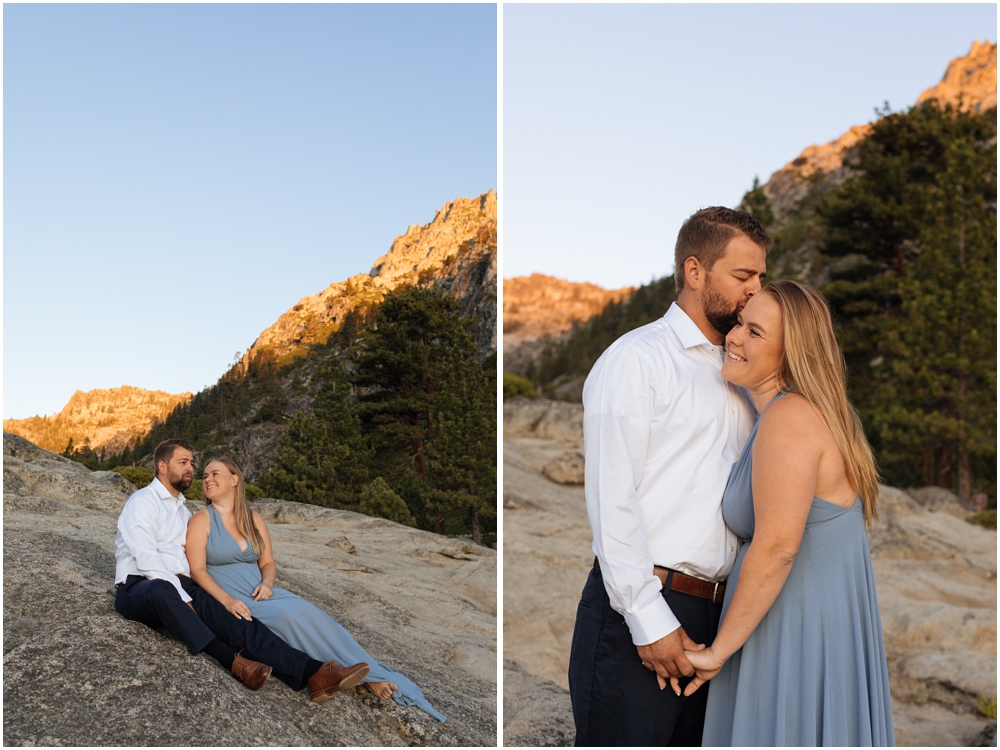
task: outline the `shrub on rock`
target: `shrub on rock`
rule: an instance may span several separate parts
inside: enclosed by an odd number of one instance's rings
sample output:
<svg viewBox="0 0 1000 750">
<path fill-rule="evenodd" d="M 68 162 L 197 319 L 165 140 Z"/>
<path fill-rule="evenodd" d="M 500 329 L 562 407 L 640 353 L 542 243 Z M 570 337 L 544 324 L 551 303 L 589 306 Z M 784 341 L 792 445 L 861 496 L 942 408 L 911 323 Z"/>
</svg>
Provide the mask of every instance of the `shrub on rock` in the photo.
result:
<svg viewBox="0 0 1000 750">
<path fill-rule="evenodd" d="M 359 508 L 359 512 L 370 516 L 382 518 L 405 525 L 416 527 L 416 522 L 402 498 L 394 492 L 382 477 L 378 477 L 362 489 Z"/>
</svg>

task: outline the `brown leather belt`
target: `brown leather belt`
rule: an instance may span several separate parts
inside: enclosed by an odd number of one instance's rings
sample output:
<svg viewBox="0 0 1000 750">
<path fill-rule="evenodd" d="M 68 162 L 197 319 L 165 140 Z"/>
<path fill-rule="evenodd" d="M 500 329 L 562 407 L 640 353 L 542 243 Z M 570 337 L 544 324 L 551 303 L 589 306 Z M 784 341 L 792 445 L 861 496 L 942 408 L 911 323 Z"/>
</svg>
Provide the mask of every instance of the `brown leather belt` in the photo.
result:
<svg viewBox="0 0 1000 750">
<path fill-rule="evenodd" d="M 715 604 L 722 603 L 727 582 L 712 582 L 697 578 L 671 569 L 654 565 L 653 572 L 661 581 L 663 588 L 666 588 L 709 600 Z M 599 562 L 595 557 L 594 569 L 600 572 Z"/>
</svg>

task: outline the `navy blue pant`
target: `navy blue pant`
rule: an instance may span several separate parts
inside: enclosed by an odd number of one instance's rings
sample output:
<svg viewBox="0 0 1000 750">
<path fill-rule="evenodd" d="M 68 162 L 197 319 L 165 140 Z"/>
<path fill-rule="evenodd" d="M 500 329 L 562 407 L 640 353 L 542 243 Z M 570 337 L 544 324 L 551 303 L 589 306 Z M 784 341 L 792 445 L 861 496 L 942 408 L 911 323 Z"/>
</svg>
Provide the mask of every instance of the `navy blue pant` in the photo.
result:
<svg viewBox="0 0 1000 750">
<path fill-rule="evenodd" d="M 643 666 L 623 616 L 612 608 L 599 570 L 592 570 L 585 586 L 578 609 L 569 667 L 569 681 L 576 731 L 576 746 L 701 746 L 709 682 L 689 697 L 676 696 L 669 684 L 661 692 L 654 673 Z M 663 596 L 689 637 L 697 643 L 711 644 L 718 630 L 721 605 L 680 592 L 664 590 Z M 689 679 L 681 678 L 682 689 Z"/>
<path fill-rule="evenodd" d="M 310 657 L 287 644 L 256 619 L 248 621 L 236 618 L 188 577 L 178 576 L 183 588 L 192 599 L 193 610 L 183 601 L 173 585 L 166 581 L 130 575 L 125 584 L 118 588 L 115 601 L 116 610 L 128 620 L 138 621 L 152 628 L 163 626 L 169 633 L 183 642 L 193 654 L 201 651 L 216 637 L 235 652 L 243 651 L 243 657 L 272 666 L 273 674 L 295 690 L 301 689 L 308 682 L 304 675 Z"/>
</svg>

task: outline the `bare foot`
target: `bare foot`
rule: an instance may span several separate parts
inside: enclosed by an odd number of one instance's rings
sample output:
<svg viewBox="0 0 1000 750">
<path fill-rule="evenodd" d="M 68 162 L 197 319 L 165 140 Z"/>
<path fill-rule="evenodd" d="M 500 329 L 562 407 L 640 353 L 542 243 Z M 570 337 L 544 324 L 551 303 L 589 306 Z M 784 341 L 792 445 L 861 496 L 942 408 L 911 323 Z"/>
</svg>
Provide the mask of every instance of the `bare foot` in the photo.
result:
<svg viewBox="0 0 1000 750">
<path fill-rule="evenodd" d="M 396 684 L 389 682 L 367 682 L 363 684 L 373 695 L 383 700 L 388 700 L 392 695 L 393 691 L 398 690 L 398 686 Z"/>
</svg>

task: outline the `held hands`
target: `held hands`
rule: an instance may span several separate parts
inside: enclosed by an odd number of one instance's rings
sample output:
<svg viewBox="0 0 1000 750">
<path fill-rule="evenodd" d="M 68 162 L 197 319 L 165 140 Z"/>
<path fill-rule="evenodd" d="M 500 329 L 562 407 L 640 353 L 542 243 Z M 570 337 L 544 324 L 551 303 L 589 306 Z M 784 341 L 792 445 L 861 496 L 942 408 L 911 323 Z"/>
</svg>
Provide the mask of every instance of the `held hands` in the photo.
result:
<svg viewBox="0 0 1000 750">
<path fill-rule="evenodd" d="M 655 672 L 660 689 L 664 689 L 669 679 L 674 688 L 675 693 L 680 694 L 678 680 L 680 676 L 690 676 L 695 674 L 695 668 L 689 659 L 692 653 L 696 653 L 705 648 L 704 644 L 697 644 L 688 637 L 682 627 L 679 628 L 654 643 L 636 647 L 644 667 Z"/>
<path fill-rule="evenodd" d="M 703 684 L 718 674 L 726 660 L 715 654 L 711 647 L 707 648 L 702 647 L 700 651 L 685 651 L 685 655 L 695 670 L 695 676 L 684 689 L 684 696 L 690 696 Z M 675 678 L 671 678 L 671 684 L 676 694 L 680 695 L 679 684 Z"/>
<path fill-rule="evenodd" d="M 238 619 L 252 620 L 249 608 L 241 600 L 231 597 L 224 604 L 224 608 Z"/>
<path fill-rule="evenodd" d="M 271 598 L 273 593 L 272 588 L 263 583 L 261 583 L 254 589 L 252 594 L 255 601 L 265 600 Z"/>
</svg>

